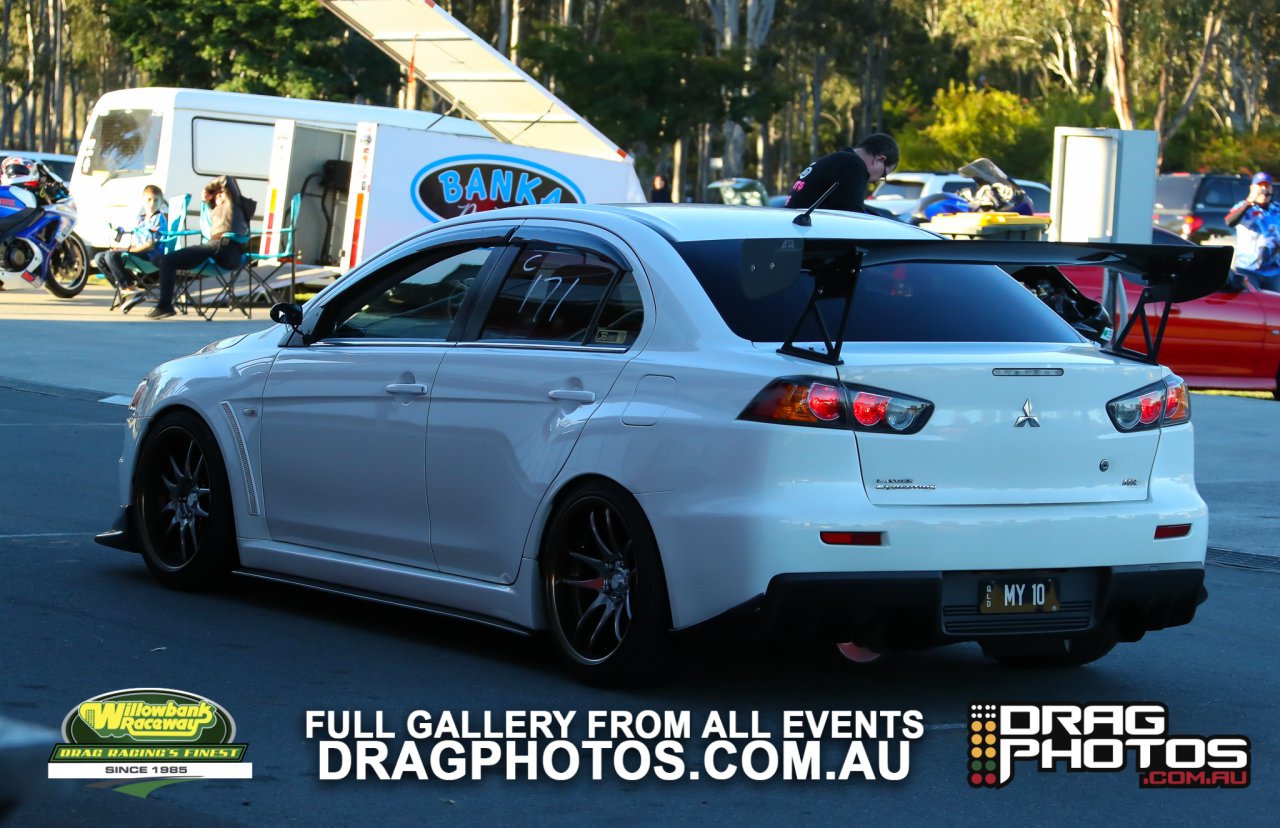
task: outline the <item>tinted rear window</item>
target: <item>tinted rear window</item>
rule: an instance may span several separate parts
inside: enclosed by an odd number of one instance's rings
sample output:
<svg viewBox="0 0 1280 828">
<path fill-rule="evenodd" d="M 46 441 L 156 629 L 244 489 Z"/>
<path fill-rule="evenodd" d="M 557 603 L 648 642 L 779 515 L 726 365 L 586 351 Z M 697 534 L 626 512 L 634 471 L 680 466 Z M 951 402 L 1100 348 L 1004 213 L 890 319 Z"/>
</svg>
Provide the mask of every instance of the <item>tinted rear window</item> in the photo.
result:
<svg viewBox="0 0 1280 828">
<path fill-rule="evenodd" d="M 1240 178 L 1227 178 L 1212 178 L 1206 181 L 1197 200 L 1206 207 L 1213 208 L 1228 209 L 1247 197 L 1249 189 L 1248 179 Z"/>
<path fill-rule="evenodd" d="M 1198 180 L 1188 176 L 1179 176 L 1168 175 L 1158 177 L 1156 186 L 1155 205 L 1156 209 L 1186 210 L 1190 208 L 1196 185 Z"/>
<path fill-rule="evenodd" d="M 968 265 L 901 264 L 866 268 L 859 276 L 844 341 L 931 342 L 1042 342 L 1077 343 L 1083 340 L 1062 320 L 1020 284 L 997 267 Z M 756 342 L 784 342 L 806 306 L 814 284 L 807 271 L 834 249 L 847 248 L 849 242 L 810 240 L 805 243 L 802 274 L 780 290 L 766 291 L 744 284 L 741 239 L 679 243 L 675 245 L 731 330 L 739 337 Z M 834 335 L 843 303 L 839 301 L 820 302 L 826 325 Z M 797 341 L 821 341 L 818 325 L 810 321 L 797 337 Z"/>
</svg>

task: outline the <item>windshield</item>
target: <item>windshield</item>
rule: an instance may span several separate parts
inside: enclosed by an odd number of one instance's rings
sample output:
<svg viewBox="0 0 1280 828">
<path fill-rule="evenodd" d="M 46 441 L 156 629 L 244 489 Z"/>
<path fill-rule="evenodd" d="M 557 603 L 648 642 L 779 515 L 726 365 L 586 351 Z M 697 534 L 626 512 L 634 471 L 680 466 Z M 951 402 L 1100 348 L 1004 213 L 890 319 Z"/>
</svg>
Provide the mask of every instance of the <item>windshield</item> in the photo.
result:
<svg viewBox="0 0 1280 828">
<path fill-rule="evenodd" d="M 900 180 L 890 179 L 883 182 L 875 189 L 872 198 L 877 199 L 895 199 L 914 200 L 920 198 L 923 190 L 923 183 Z"/>
<path fill-rule="evenodd" d="M 1082 340 L 1072 328 L 1006 272 L 994 266 L 906 263 L 865 268 L 858 276 L 845 342 L 1036 342 L 1077 343 Z M 806 272 L 829 265 L 857 243 L 849 240 L 804 240 L 802 252 L 792 247 L 796 241 L 758 240 L 717 240 L 679 243 L 675 245 L 730 329 L 739 337 L 756 342 L 783 342 L 799 319 L 812 292 L 813 282 Z M 820 302 L 825 323 L 831 332 L 838 329 L 841 301 Z M 821 341 L 821 333 L 811 317 L 795 341 Z"/>
<path fill-rule="evenodd" d="M 157 163 L 163 114 L 143 109 L 124 109 L 105 112 L 97 116 L 87 143 L 87 169 L 81 169 L 88 174 L 105 173 L 113 177 L 130 174 L 148 174 L 154 172 Z"/>
</svg>

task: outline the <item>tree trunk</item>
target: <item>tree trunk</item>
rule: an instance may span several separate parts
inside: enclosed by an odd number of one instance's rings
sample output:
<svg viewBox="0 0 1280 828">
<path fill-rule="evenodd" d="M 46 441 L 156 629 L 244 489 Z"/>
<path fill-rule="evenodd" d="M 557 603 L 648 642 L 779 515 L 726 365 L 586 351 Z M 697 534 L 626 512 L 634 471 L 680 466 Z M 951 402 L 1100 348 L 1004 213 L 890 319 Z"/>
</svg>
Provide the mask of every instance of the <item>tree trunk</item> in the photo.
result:
<svg viewBox="0 0 1280 828">
<path fill-rule="evenodd" d="M 2 83 L 0 87 L 0 144 L 12 145 L 11 132 L 13 125 L 14 108 L 10 98 L 10 83 Z M 12 0 L 4 0 L 4 12 L 0 45 L 0 66 L 7 67 L 9 63 L 12 10 Z"/>
<path fill-rule="evenodd" d="M 813 70 L 811 80 L 811 99 L 812 103 L 809 153 L 810 159 L 816 159 L 822 155 L 821 148 L 819 144 L 819 130 L 822 112 L 822 100 L 821 95 L 826 63 L 828 58 L 822 50 L 818 50 L 814 55 Z"/>
<path fill-rule="evenodd" d="M 1123 21 L 1123 0 L 1101 0 L 1102 12 L 1107 45 L 1107 81 L 1111 92 L 1114 110 L 1121 129 L 1132 130 L 1135 122 L 1131 100 L 1131 86 L 1129 81 L 1125 31 Z"/>
<path fill-rule="evenodd" d="M 511 10 L 511 24 L 510 45 L 508 55 L 513 63 L 517 63 L 517 53 L 520 39 L 521 19 L 521 0 L 510 0 Z"/>
<path fill-rule="evenodd" d="M 496 49 L 499 53 L 505 56 L 510 53 L 510 44 L 512 5 L 515 0 L 499 0 L 499 16 Z"/>
<path fill-rule="evenodd" d="M 1193 73 L 1178 109 L 1166 129 L 1162 124 L 1157 124 L 1156 129 L 1158 136 L 1161 158 L 1166 141 L 1177 133 L 1187 118 L 1194 103 L 1207 66 L 1212 58 L 1221 29 L 1222 21 L 1217 3 L 1210 8 L 1205 20 L 1202 45 Z M 1162 89 L 1160 107 L 1162 111 L 1165 107 L 1165 94 L 1166 90 Z"/>
</svg>

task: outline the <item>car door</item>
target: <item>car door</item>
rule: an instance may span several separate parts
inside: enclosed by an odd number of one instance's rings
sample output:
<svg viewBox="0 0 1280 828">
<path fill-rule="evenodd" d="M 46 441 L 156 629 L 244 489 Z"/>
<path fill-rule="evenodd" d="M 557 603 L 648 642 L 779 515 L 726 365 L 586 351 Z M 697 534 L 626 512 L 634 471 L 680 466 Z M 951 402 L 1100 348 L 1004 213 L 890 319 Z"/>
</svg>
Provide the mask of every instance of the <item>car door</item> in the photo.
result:
<svg viewBox="0 0 1280 828">
<path fill-rule="evenodd" d="M 1256 375 L 1261 358 L 1265 333 L 1265 319 L 1257 292 L 1251 286 L 1241 292 L 1220 291 L 1199 299 L 1176 304 L 1170 310 L 1168 327 L 1161 353 L 1161 361 L 1185 377 L 1212 377 L 1244 379 Z M 1152 307 L 1156 314 L 1163 310 L 1163 305 L 1156 305 Z M 1150 320 L 1158 324 L 1158 314 Z"/>
<path fill-rule="evenodd" d="M 1158 361 L 1195 385 L 1213 385 L 1212 378 L 1244 378 L 1252 376 L 1258 371 L 1266 332 L 1264 315 L 1258 292 L 1250 287 L 1240 292 L 1220 291 L 1203 298 L 1175 304 L 1171 309 Z M 1101 302 L 1103 278 L 1102 269 L 1077 267 L 1061 269 L 1087 296 Z M 1123 278 L 1130 313 L 1135 309 L 1143 286 L 1133 276 Z M 1148 323 L 1153 336 L 1158 327 L 1164 304 L 1154 302 L 1147 310 Z M 1125 344 L 1139 351 L 1144 350 L 1141 329 L 1136 324 Z"/>
<path fill-rule="evenodd" d="M 352 283 L 326 297 L 322 309 L 308 312 L 306 344 L 283 348 L 267 378 L 262 409 L 262 458 L 267 524 L 273 540 L 425 568 L 434 568 L 426 487 L 427 422 L 433 384 L 442 359 L 452 343 L 449 337 L 469 308 L 468 301 L 511 227 L 499 234 L 492 228 L 450 234 L 352 277 Z"/>
<path fill-rule="evenodd" d="M 446 353 L 435 380 L 427 441 L 427 483 L 433 518 L 432 543 L 438 567 L 445 572 L 503 584 L 515 580 L 533 517 L 548 488 L 565 463 L 587 420 L 598 410 L 627 361 L 635 355 L 642 327 L 651 315 L 643 298 L 638 262 L 602 235 L 526 226 L 520 231 L 501 277 L 488 286 L 484 317 L 477 315 L 455 348 Z"/>
</svg>

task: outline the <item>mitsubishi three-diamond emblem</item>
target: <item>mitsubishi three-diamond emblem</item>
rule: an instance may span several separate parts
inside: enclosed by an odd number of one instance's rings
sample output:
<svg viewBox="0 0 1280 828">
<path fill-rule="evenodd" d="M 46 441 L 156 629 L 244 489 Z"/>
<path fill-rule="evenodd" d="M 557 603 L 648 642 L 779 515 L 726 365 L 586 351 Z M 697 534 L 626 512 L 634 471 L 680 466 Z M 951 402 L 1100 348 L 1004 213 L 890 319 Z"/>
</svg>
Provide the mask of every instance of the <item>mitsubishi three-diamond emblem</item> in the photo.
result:
<svg viewBox="0 0 1280 828">
<path fill-rule="evenodd" d="M 1022 427 L 1026 426 L 1035 427 L 1041 427 L 1038 418 L 1032 414 L 1032 404 L 1028 398 L 1022 408 L 1022 414 L 1015 421 L 1014 427 Z"/>
</svg>

